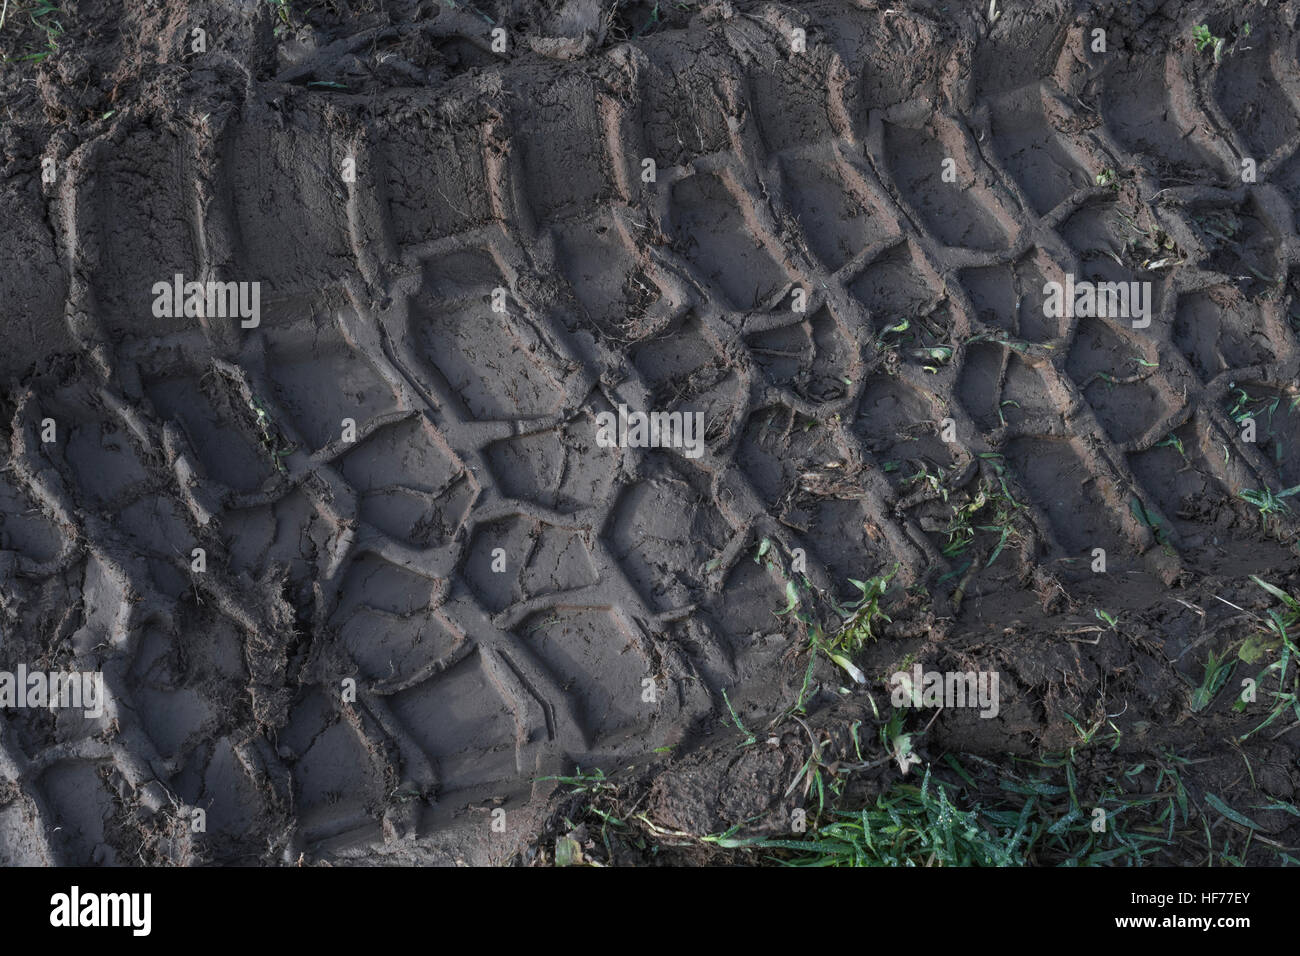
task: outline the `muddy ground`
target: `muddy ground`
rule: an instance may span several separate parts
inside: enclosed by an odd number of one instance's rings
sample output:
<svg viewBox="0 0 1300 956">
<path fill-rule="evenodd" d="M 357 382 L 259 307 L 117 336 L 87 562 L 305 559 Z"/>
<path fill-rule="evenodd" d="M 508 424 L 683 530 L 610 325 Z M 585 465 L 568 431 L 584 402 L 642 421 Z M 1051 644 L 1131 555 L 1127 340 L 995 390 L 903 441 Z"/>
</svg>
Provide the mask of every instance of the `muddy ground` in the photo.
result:
<svg viewBox="0 0 1300 956">
<path fill-rule="evenodd" d="M 104 713 L 9 707 L 0 719 L 0 858 L 13 864 L 552 863 L 558 838 L 594 862 L 756 862 L 769 856 L 698 838 L 797 836 L 796 809 L 816 823 L 931 770 L 985 803 L 1024 766 L 1070 754 L 1070 807 L 1168 792 L 1175 768 L 1183 807 L 1162 862 L 1276 864 L 1300 856 L 1300 712 L 1286 643 L 1287 605 L 1250 576 L 1300 596 L 1294 489 L 1300 482 L 1300 313 L 1295 215 L 1300 199 L 1297 3 L 703 3 L 164 0 L 51 4 L 11 0 L 0 34 L 4 110 L 0 128 L 0 417 L 9 431 L 0 476 L 0 668 L 103 673 Z M 1000 708 L 907 709 L 890 728 L 890 674 L 913 667 L 999 674 Z M 1045 315 L 1044 282 L 1149 283 L 1148 316 Z M 696 448 L 609 447 L 597 423 L 619 409 L 702 414 Z M 155 284 L 182 280 L 258 283 L 259 313 L 159 308 Z M 888 577 L 873 634 L 838 663 L 828 655 L 858 581 Z M 612 775 L 634 834 L 598 830 L 578 770 Z M 1258 699 L 1235 708 L 1244 678 L 1259 678 Z M 901 726 L 917 761 L 890 754 Z M 812 754 L 833 795 L 809 786 Z M 1207 686 L 1209 655 L 1234 663 Z"/>
</svg>

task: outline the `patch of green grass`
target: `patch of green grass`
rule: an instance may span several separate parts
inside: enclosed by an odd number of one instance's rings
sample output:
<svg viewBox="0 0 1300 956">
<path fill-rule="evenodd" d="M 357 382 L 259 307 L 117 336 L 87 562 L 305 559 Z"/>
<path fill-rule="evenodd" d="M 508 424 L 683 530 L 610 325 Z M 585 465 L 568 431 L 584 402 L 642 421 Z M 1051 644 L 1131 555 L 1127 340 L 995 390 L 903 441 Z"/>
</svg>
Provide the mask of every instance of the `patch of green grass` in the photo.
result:
<svg viewBox="0 0 1300 956">
<path fill-rule="evenodd" d="M 554 781 L 569 787 L 571 792 L 576 794 L 585 793 L 593 793 L 616 790 L 616 786 L 606 775 L 603 770 L 598 769 L 592 773 L 583 773 L 579 766 L 573 775 L 561 775 L 547 776 L 536 778 L 538 782 Z"/>
<path fill-rule="evenodd" d="M 1208 653 L 1203 679 L 1192 693 L 1190 705 L 1192 712 L 1198 712 L 1208 707 L 1227 681 L 1235 666 L 1235 661 L 1230 660 L 1227 652 L 1217 655 L 1213 650 Z"/>
<path fill-rule="evenodd" d="M 1226 409 L 1228 415 L 1238 426 L 1243 426 L 1248 419 L 1258 420 L 1262 414 L 1266 418 L 1269 426 L 1265 433 L 1272 436 L 1272 419 L 1281 407 L 1282 394 L 1274 395 L 1271 399 L 1266 395 L 1258 397 L 1251 396 L 1243 387 L 1234 385 L 1227 398 L 1231 402 Z M 1288 413 L 1293 412 L 1300 403 L 1299 395 L 1288 406 Z"/>
<path fill-rule="evenodd" d="M 1300 651 L 1292 636 L 1300 622 L 1300 601 L 1276 586 L 1252 574 L 1252 581 L 1282 603 L 1282 608 L 1268 608 L 1265 632 L 1245 641 L 1237 656 L 1247 663 L 1253 663 L 1271 653 L 1279 653 L 1278 659 L 1267 664 L 1254 679 L 1258 694 L 1266 694 L 1272 701 L 1268 716 L 1252 730 L 1240 736 L 1239 740 L 1245 740 L 1272 724 L 1290 709 L 1300 721 L 1300 666 L 1291 669 L 1292 657 L 1300 658 Z M 1246 701 L 1238 700 L 1233 708 L 1243 713 L 1249 705 Z M 1276 689 L 1265 689 L 1276 674 Z"/>
<path fill-rule="evenodd" d="M 802 838 L 755 840 L 746 844 L 753 849 L 774 851 L 770 861 L 793 866 L 1001 866 L 1034 865 L 1092 866 L 1122 863 L 1142 866 L 1184 839 L 1191 806 L 1178 769 L 1182 759 L 1169 754 L 1155 765 L 1140 763 L 1104 780 L 1097 793 L 1081 794 L 1072 755 L 1027 762 L 1028 772 L 970 757 L 984 766 L 980 776 L 986 788 L 982 802 L 971 803 L 960 791 L 977 789 L 977 779 L 951 754 L 944 759 L 966 785 L 937 781 L 928 767 L 920 786 L 897 782 L 863 810 L 834 810 L 829 821 Z"/>
<path fill-rule="evenodd" d="M 1246 489 L 1239 492 L 1239 497 L 1257 509 L 1261 516 L 1290 513 L 1290 506 L 1282 499 L 1300 493 L 1300 485 L 1274 493 L 1267 488 L 1261 489 Z"/>
<path fill-rule="evenodd" d="M 693 834 L 666 828 L 635 809 L 642 798 L 614 785 L 601 772 L 556 778 L 587 799 L 576 810 L 589 836 L 595 827 L 612 859 L 611 839 L 654 856 L 664 847 L 712 848 L 712 862 L 804 866 L 1076 866 L 1185 864 L 1199 856 L 1210 865 L 1241 865 L 1262 840 L 1283 865 L 1300 862 L 1284 847 L 1267 839 L 1251 811 L 1281 811 L 1300 818 L 1300 807 L 1276 799 L 1253 807 L 1232 806 L 1212 792 L 1195 801 L 1183 776 L 1188 766 L 1197 762 L 1166 751 L 1116 765 L 1114 756 L 1089 759 L 1077 749 L 1036 759 L 1014 756 L 996 763 L 980 756 L 945 754 L 941 764 L 927 766 L 918 784 L 897 779 L 863 806 L 848 809 L 841 805 L 848 776 L 857 770 L 873 768 L 906 752 L 915 763 L 900 711 L 879 729 L 885 756 L 865 760 L 856 720 L 850 729 L 858 764 L 830 759 L 810 730 L 814 750 L 786 791 L 787 797 L 802 782 L 805 799 L 812 798 L 805 833 L 776 838 L 743 836 L 742 830 L 757 817 L 717 834 Z M 582 858 L 581 848 L 556 837 L 556 865 L 600 862 Z M 1071 718 L 1085 743 L 1096 741 L 1104 716 L 1088 730 Z M 1076 767 L 1088 759 L 1085 778 Z"/>
<path fill-rule="evenodd" d="M 1228 416 L 1235 422 L 1239 424 L 1243 423 L 1245 419 L 1253 417 L 1254 412 L 1249 408 L 1255 401 L 1244 388 L 1235 387 L 1230 394 L 1233 403 L 1227 410 Z"/>
<path fill-rule="evenodd" d="M 1274 427 L 1274 418 L 1282 411 L 1289 416 L 1300 406 L 1300 395 L 1292 396 L 1283 411 L 1284 394 L 1253 396 L 1244 388 L 1234 384 L 1224 403 L 1225 414 L 1244 432 L 1248 427 L 1257 432 L 1255 440 L 1262 443 L 1266 438 L 1271 444 L 1272 457 L 1280 464 L 1285 456 L 1285 444 L 1281 435 Z M 1262 517 L 1289 514 L 1292 509 L 1284 499 L 1300 493 L 1300 484 L 1293 487 L 1276 491 L 1268 488 L 1241 490 L 1237 496 L 1258 510 Z M 1228 450 L 1225 446 L 1225 465 L 1228 460 Z"/>
<path fill-rule="evenodd" d="M 38 63 L 57 50 L 59 39 L 66 31 L 60 18 L 63 12 L 60 6 L 50 0 L 3 0 L 0 9 L 0 37 L 7 47 L 12 41 L 18 49 L 15 53 L 0 52 L 0 62 L 29 62 Z M 29 45 L 28 37 L 33 37 L 40 45 L 34 48 Z"/>
<path fill-rule="evenodd" d="M 876 798 L 875 804 L 856 812 L 835 811 L 832 822 L 817 828 L 802 840 L 765 839 L 749 844 L 756 849 L 785 851 L 778 861 L 791 866 L 1003 866 L 1024 864 L 1024 829 L 1020 827 L 992 827 L 975 812 L 960 809 L 952 802 L 951 787 L 933 779 L 928 768 L 920 785 L 898 784 Z"/>
</svg>

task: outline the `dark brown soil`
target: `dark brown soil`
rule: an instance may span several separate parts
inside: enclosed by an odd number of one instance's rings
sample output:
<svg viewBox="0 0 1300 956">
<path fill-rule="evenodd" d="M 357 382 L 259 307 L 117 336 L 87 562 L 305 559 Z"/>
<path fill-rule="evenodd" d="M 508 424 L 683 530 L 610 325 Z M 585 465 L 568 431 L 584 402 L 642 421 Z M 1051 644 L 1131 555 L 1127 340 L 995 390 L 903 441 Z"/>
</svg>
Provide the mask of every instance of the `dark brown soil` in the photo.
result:
<svg viewBox="0 0 1300 956">
<path fill-rule="evenodd" d="M 10 431 L 0 478 L 0 667 L 103 671 L 105 716 L 8 710 L 0 718 L 0 860 L 24 863 L 544 862 L 575 801 L 548 775 L 635 765 L 637 811 L 671 832 L 782 834 L 805 792 L 789 789 L 813 736 L 844 761 L 854 721 L 875 749 L 896 669 L 998 671 L 1002 708 L 991 721 L 965 709 L 908 715 L 922 762 L 968 753 L 991 763 L 1079 747 L 1077 728 L 1109 719 L 1120 735 L 1111 755 L 1080 757 L 1079 790 L 1150 754 L 1178 753 L 1196 810 L 1211 793 L 1259 824 L 1246 861 L 1268 864 L 1300 844 L 1300 818 L 1259 806 L 1296 800 L 1300 723 L 1291 711 L 1255 735 L 1271 701 L 1232 709 L 1244 663 L 1208 708 L 1190 705 L 1209 652 L 1235 654 L 1280 604 L 1249 577 L 1300 595 L 1294 511 L 1262 516 L 1240 493 L 1300 486 L 1300 351 L 1295 210 L 1300 202 L 1298 4 L 1007 2 L 991 26 L 985 4 L 806 2 L 326 2 L 314 5 L 190 0 L 63 5 L 54 51 L 37 3 L 14 1 L 0 36 L 5 120 L 0 129 L 1 414 Z M 806 686 L 809 625 L 779 612 L 796 553 L 815 593 L 850 599 L 849 581 L 897 571 L 883 605 L 893 622 L 853 657 L 866 685 L 819 656 Z M 156 317 L 153 286 L 174 277 L 260 283 L 260 326 L 225 317 Z M 602 447 L 596 416 L 619 408 L 704 414 L 704 451 Z M 1063 278 L 1151 284 L 1150 319 L 1045 316 L 1042 284 Z M 954 551 L 952 512 L 993 489 L 1017 503 L 1004 541 L 989 505 Z M 848 798 L 865 799 L 900 779 L 891 763 L 857 777 Z M 1202 22 L 1229 42 L 1220 63 L 1191 40 Z M 724 695 L 760 742 L 739 752 Z M 1211 814 L 1217 838 L 1242 843 L 1233 823 Z"/>
</svg>

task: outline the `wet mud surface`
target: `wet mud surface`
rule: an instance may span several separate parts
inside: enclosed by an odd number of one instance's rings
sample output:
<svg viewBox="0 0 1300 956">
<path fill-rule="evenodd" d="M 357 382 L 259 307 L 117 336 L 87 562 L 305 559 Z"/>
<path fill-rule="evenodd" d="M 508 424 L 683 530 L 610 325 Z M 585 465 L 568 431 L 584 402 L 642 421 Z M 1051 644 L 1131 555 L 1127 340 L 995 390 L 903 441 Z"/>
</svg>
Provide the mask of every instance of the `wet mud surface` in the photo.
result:
<svg viewBox="0 0 1300 956">
<path fill-rule="evenodd" d="M 1300 95 L 1295 4 L 1008 4 L 991 26 L 983 9 L 908 3 L 510 4 L 379 3 L 312 7 L 168 1 L 146 6 L 84 3 L 64 16 L 56 52 L 5 64 L 0 161 L 3 463 L 0 474 L 0 666 L 103 673 L 104 714 L 7 708 L 0 717 L 0 858 L 12 863 L 487 863 L 546 860 L 565 796 L 550 775 L 636 764 L 649 819 L 677 833 L 785 833 L 809 734 L 840 750 L 851 722 L 884 723 L 890 673 L 913 666 L 1001 674 L 998 716 L 952 709 L 909 716 L 921 758 L 970 753 L 989 761 L 1068 749 L 1099 720 L 1117 731 L 1112 761 L 1177 750 L 1189 791 L 1253 810 L 1263 864 L 1300 842 L 1296 817 L 1260 806 L 1295 800 L 1300 723 L 1290 709 L 1248 740 L 1270 704 L 1232 709 L 1246 663 L 1209 705 L 1192 709 L 1209 650 L 1234 655 L 1280 605 L 1249 576 L 1300 594 L 1294 497 L 1256 500 L 1300 486 L 1300 318 L 1295 211 L 1300 200 Z M 892 573 L 880 633 L 852 656 L 865 684 L 808 647 L 808 631 L 861 580 Z M 183 280 L 258 283 L 257 325 L 228 314 L 159 314 L 155 284 Z M 640 448 L 600 440 L 599 421 L 619 408 L 703 416 L 696 448 Z M 1147 283 L 1146 316 L 1044 314 L 1044 282 Z M 1219 64 L 1191 40 L 1201 22 L 1234 39 Z M 763 739 L 738 753 L 731 709 Z M 863 776 L 867 793 L 901 776 L 888 763 Z M 801 581 L 800 612 L 782 616 L 791 580 Z"/>
</svg>

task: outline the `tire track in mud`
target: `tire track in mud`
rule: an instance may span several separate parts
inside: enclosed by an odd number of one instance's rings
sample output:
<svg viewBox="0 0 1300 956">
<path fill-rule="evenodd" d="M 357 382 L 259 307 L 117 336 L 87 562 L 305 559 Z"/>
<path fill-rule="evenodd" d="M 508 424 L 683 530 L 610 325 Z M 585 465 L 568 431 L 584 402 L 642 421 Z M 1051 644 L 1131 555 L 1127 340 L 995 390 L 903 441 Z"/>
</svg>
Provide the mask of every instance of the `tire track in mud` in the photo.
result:
<svg viewBox="0 0 1300 956">
<path fill-rule="evenodd" d="M 606 765 L 680 743 L 717 710 L 722 689 L 754 710 L 780 708 L 792 674 L 778 572 L 750 559 L 763 538 L 805 558 L 807 580 L 826 594 L 898 564 L 900 585 L 929 592 L 934 608 L 864 655 L 873 674 L 951 631 L 961 600 L 1035 589 L 1050 605 L 1104 547 L 1119 592 L 1128 573 L 1167 584 L 1216 569 L 1214 547 L 1248 544 L 1256 528 L 1205 503 L 1300 484 L 1291 277 L 1300 104 L 1285 13 L 1259 27 L 1236 67 L 1267 82 L 1276 128 L 1250 108 L 1250 83 L 1209 68 L 1182 44 L 1160 54 L 1130 48 L 1112 27 L 1112 53 L 1090 58 L 1088 18 L 1058 9 L 1007 13 L 1002 23 L 819 3 L 719 5 L 689 25 L 562 63 L 529 54 L 448 77 L 436 88 L 400 85 L 360 94 L 304 86 L 368 43 L 416 43 L 428 28 L 360 33 L 208 110 L 129 106 L 57 162 L 66 172 L 44 198 L 66 289 L 61 319 L 77 354 L 46 360 L 3 400 L 11 431 L 2 494 L 5 667 L 36 660 L 105 674 L 104 716 L 23 714 L 0 723 L 7 792 L 0 832 L 8 859 L 75 863 L 501 859 L 530 838 L 549 772 Z M 172 277 L 261 283 L 260 325 L 245 330 L 233 317 L 151 318 L 154 283 Z M 1151 321 L 1044 315 L 1042 283 L 1064 278 L 1152 284 Z M 596 417 L 620 408 L 704 414 L 703 452 L 599 446 Z M 952 507 L 1000 489 L 1023 516 L 996 572 L 987 535 L 953 551 Z M 479 24 L 460 18 L 431 32 L 488 51 Z M 1240 182 L 1244 157 L 1258 159 L 1258 183 Z M 1256 415 L 1260 439 L 1243 440 L 1244 415 Z"/>
</svg>

